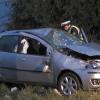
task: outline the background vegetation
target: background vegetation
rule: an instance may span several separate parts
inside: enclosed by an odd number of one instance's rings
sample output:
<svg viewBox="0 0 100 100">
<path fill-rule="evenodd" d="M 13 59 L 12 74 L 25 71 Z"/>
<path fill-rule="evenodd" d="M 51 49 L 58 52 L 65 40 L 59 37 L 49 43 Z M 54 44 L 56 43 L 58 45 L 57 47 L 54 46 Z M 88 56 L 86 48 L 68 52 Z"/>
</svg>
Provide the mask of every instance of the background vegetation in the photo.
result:
<svg viewBox="0 0 100 100">
<path fill-rule="evenodd" d="M 13 6 L 15 10 L 13 18 L 14 19 L 12 25 L 11 23 L 11 27 L 15 29 L 16 28 L 28 28 L 45 27 L 56 27 L 60 28 L 60 23 L 67 20 L 71 20 L 73 24 L 83 27 L 87 33 L 91 34 L 92 39 L 95 40 L 99 40 L 100 38 L 100 27 L 99 29 L 100 23 L 100 0 L 17 0 L 15 4 L 13 4 Z"/>
</svg>

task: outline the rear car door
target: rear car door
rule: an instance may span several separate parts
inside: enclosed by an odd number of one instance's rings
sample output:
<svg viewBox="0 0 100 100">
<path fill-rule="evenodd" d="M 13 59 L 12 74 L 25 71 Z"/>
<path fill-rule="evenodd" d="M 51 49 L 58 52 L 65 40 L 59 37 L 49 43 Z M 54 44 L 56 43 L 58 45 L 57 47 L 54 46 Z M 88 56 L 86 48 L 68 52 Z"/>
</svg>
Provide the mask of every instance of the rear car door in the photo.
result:
<svg viewBox="0 0 100 100">
<path fill-rule="evenodd" d="M 0 78 L 1 80 L 10 81 L 15 81 L 17 79 L 16 70 L 15 71 L 16 67 L 15 69 L 16 65 L 16 56 L 17 48 L 18 40 L 18 36 L 10 35 L 2 35 L 4 36 L 0 37 Z"/>
</svg>

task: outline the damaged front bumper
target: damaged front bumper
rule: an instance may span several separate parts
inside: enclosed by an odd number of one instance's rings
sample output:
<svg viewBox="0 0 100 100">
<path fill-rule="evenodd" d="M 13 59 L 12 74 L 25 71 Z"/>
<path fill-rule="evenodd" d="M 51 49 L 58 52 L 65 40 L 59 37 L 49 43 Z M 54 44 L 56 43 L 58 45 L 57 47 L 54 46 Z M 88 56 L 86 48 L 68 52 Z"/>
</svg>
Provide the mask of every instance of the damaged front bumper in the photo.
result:
<svg viewBox="0 0 100 100">
<path fill-rule="evenodd" d="M 82 80 L 82 85 L 84 90 L 96 90 L 100 89 L 100 69 L 89 69 L 91 70 L 86 70 L 82 71 L 81 75 L 80 76 Z"/>
</svg>

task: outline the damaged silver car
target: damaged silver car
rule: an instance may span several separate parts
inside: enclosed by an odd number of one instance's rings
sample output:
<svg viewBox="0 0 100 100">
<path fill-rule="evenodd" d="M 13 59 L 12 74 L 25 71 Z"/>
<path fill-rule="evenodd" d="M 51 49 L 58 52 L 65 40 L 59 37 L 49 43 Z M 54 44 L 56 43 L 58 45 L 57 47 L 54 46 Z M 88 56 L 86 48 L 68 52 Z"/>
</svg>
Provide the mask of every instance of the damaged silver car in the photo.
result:
<svg viewBox="0 0 100 100">
<path fill-rule="evenodd" d="M 42 28 L 40 29 L 36 29 L 8 31 L 4 32 L 0 34 L 0 81 L 4 82 L 19 83 L 27 83 L 27 84 L 31 83 L 37 85 L 48 86 L 50 87 L 57 88 L 59 92 L 63 95 L 71 95 L 75 93 L 80 89 L 88 90 L 93 89 L 99 89 L 100 85 L 100 46 L 94 43 L 88 43 L 88 41 L 83 31 L 83 29 L 80 34 L 82 34 L 84 39 L 82 41 L 78 38 L 69 34 L 68 34 L 64 31 L 58 29 L 48 28 Z"/>
</svg>

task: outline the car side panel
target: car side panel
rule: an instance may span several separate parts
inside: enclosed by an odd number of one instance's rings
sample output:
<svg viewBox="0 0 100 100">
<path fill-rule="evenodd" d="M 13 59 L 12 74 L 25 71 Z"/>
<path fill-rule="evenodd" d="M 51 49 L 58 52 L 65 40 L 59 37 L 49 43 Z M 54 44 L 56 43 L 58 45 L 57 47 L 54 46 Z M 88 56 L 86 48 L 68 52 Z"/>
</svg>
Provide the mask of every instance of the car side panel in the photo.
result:
<svg viewBox="0 0 100 100">
<path fill-rule="evenodd" d="M 1 52 L 0 53 L 0 76 L 1 74 L 0 78 L 1 80 L 4 79 L 6 81 L 10 80 L 13 81 L 17 79 L 17 75 L 16 70 L 14 70 L 16 66 L 15 63 L 16 65 L 16 54 L 15 53 Z"/>
</svg>

